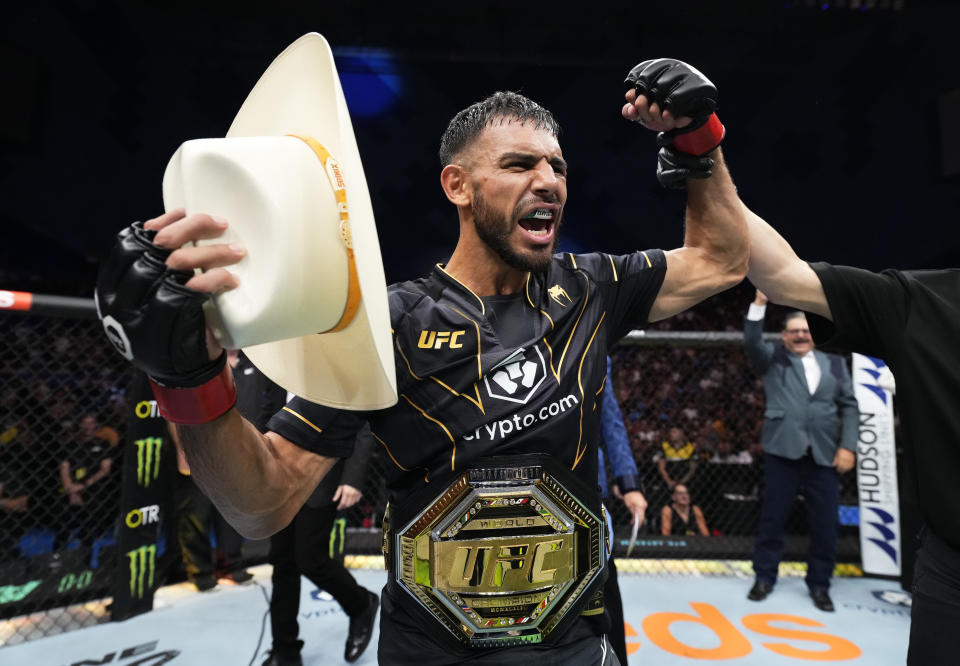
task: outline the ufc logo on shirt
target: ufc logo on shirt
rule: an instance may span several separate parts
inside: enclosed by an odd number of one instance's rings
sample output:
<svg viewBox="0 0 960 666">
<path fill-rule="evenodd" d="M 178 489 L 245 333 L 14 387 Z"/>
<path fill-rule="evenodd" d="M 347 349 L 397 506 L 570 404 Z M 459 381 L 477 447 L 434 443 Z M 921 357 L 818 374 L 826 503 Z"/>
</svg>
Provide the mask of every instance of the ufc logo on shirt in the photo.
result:
<svg viewBox="0 0 960 666">
<path fill-rule="evenodd" d="M 418 347 L 424 349 L 441 349 L 445 344 L 450 348 L 462 348 L 462 344 L 458 340 L 461 336 L 465 334 L 466 330 L 452 331 L 440 331 L 422 330 L 418 343 Z"/>
</svg>

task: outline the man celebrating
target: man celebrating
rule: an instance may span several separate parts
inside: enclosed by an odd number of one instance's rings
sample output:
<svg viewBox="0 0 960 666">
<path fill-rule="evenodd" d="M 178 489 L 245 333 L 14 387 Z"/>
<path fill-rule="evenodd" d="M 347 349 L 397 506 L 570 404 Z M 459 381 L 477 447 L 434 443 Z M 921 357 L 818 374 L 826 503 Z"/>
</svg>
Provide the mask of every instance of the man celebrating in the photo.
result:
<svg viewBox="0 0 960 666">
<path fill-rule="evenodd" d="M 193 247 L 191 241 L 220 238 L 230 222 L 175 210 L 124 233 L 101 269 L 97 295 L 101 315 L 121 325 L 136 363 L 155 378 L 160 409 L 174 421 L 185 404 L 193 412 L 178 429 L 196 477 L 240 531 L 252 537 L 265 537 L 286 525 L 337 459 L 350 454 L 355 434 L 365 419 L 394 464 L 387 480 L 391 511 L 384 542 L 390 573 L 382 598 L 379 656 L 381 664 L 540 663 L 615 664 L 595 591 L 602 585 L 603 563 L 572 587 L 571 539 L 575 527 L 557 506 L 535 494 L 463 505 L 462 518 L 444 534 L 406 537 L 439 513 L 453 515 L 445 500 L 465 484 L 527 479 L 548 469 L 580 516 L 601 517 L 596 449 L 600 434 L 599 411 L 591 408 L 605 378 L 607 350 L 628 330 L 675 314 L 742 280 L 747 252 L 744 214 L 718 148 L 724 132 L 714 113 L 716 90 L 700 72 L 677 60 L 644 61 L 630 72 L 622 116 L 661 133 L 662 142 L 710 167 L 689 185 L 683 247 L 669 251 L 649 250 L 621 256 L 554 254 L 567 196 L 567 166 L 557 139 L 559 127 L 551 112 L 518 93 L 498 92 L 456 114 L 442 137 L 440 184 L 459 216 L 460 238 L 448 261 L 422 279 L 393 285 L 389 292 L 399 402 L 390 408 L 357 413 L 329 408 L 295 398 L 273 418 L 262 436 L 234 410 L 221 348 L 210 335 L 201 354 L 196 343 L 204 337 L 199 295 L 237 287 L 237 279 L 223 268 L 243 259 L 246 250 L 222 242 Z M 504 523 L 524 507 L 534 507 L 524 516 L 553 534 L 503 542 L 496 548 L 473 546 L 467 536 Z M 172 341 L 138 331 L 138 322 L 158 301 L 181 312 L 167 335 L 191 340 L 173 364 L 165 353 Z M 533 595 L 546 610 L 503 615 Z M 200 419 L 192 395 L 205 400 Z M 471 522 L 475 509 L 490 519 Z M 452 542 L 462 525 L 465 540 Z M 170 275 L 163 289 L 152 285 Z"/>
<path fill-rule="evenodd" d="M 756 580 L 747 597 L 755 601 L 763 600 L 773 590 L 783 550 L 783 529 L 798 490 L 804 495 L 811 534 L 806 581 L 815 606 L 824 611 L 834 611 L 828 590 L 835 562 L 839 487 L 837 473 L 845 473 L 854 466 L 859 414 L 850 376 L 843 358 L 815 351 L 806 318 L 801 311 L 787 314 L 781 334 L 783 344 L 776 346 L 761 339 L 767 299 L 759 289 L 746 317 L 744 329 L 744 347 L 751 364 L 763 375 L 766 400 L 765 419 L 761 438 L 765 454 L 764 474 L 765 488 L 753 559 Z"/>
</svg>

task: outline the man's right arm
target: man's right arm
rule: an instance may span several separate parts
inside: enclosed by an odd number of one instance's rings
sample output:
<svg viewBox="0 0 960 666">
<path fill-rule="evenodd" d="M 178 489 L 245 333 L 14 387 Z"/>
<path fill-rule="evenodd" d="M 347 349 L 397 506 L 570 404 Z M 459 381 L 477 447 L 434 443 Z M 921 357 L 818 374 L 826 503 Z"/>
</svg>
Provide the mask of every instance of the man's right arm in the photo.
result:
<svg viewBox="0 0 960 666">
<path fill-rule="evenodd" d="M 195 481 L 237 531 L 248 538 L 264 538 L 278 531 L 288 524 L 337 459 L 307 451 L 274 432 L 261 433 L 248 421 L 242 418 L 236 408 L 212 422 L 200 425 L 176 425 L 177 432 Z"/>
<path fill-rule="evenodd" d="M 236 390 L 224 352 L 205 323 L 202 307 L 210 295 L 237 287 L 238 279 L 226 269 L 245 257 L 245 248 L 220 242 L 197 246 L 197 240 L 220 238 L 227 228 L 227 221 L 204 214 L 187 215 L 180 209 L 123 230 L 100 266 L 95 296 L 98 312 L 108 338 L 118 351 L 148 375 L 161 415 L 176 425 L 180 443 L 197 484 L 240 533 L 253 538 L 263 538 L 287 525 L 336 459 L 307 451 L 275 433 L 262 434 L 235 409 Z"/>
<path fill-rule="evenodd" d="M 748 277 L 752 283 L 768 297 L 770 301 L 820 315 L 828 319 L 832 317 L 820 279 L 808 263 L 800 259 L 783 237 L 764 220 L 743 204 L 750 240 L 750 255 Z"/>
<path fill-rule="evenodd" d="M 763 341 L 763 323 L 765 315 L 767 299 L 761 291 L 757 290 L 755 300 L 751 304 L 744 323 L 743 340 L 745 354 L 758 371 L 762 373 L 766 371 L 770 364 L 773 354 L 773 346 Z"/>
</svg>

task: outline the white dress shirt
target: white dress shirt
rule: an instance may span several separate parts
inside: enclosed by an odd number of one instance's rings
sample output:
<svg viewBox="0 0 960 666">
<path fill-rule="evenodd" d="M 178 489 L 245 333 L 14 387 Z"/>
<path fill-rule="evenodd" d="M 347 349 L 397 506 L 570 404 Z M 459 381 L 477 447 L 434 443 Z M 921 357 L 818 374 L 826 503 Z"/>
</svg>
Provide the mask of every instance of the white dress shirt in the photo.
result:
<svg viewBox="0 0 960 666">
<path fill-rule="evenodd" d="M 801 357 L 808 388 L 811 395 L 815 392 L 819 384 L 821 377 L 821 369 L 816 359 L 812 349 Z M 751 303 L 747 315 L 747 319 L 754 321 L 758 321 L 763 320 L 765 316 L 766 306 Z"/>
</svg>

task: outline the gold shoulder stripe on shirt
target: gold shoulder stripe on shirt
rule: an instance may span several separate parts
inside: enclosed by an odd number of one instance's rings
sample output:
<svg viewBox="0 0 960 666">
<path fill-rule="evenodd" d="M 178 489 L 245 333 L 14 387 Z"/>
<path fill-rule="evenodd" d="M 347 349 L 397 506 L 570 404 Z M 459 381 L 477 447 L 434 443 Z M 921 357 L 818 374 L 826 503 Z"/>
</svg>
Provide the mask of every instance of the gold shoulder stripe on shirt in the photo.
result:
<svg viewBox="0 0 960 666">
<path fill-rule="evenodd" d="M 575 259 L 573 254 L 572 253 L 568 253 L 568 255 L 575 269 L 578 269 L 578 267 Z"/>
<path fill-rule="evenodd" d="M 371 435 L 381 444 L 388 455 L 397 467 L 404 471 L 412 471 L 399 463 L 393 455 L 385 441 L 382 439 L 375 433 L 371 431 Z M 426 468 L 420 468 L 424 470 L 424 478 L 425 482 L 429 483 L 429 470 Z"/>
<path fill-rule="evenodd" d="M 527 301 L 533 309 L 537 310 L 541 313 L 547 318 L 551 325 L 551 329 L 555 328 L 554 322 L 550 316 L 545 310 L 538 308 L 533 303 L 529 293 L 529 289 L 531 274 L 528 272 L 525 287 L 525 293 Z"/>
<path fill-rule="evenodd" d="M 481 298 L 474 292 L 468 287 L 455 277 L 445 270 L 445 269 L 442 265 L 438 263 L 437 266 L 442 272 L 459 284 L 465 289 L 472 295 L 476 298 L 480 305 L 481 313 L 485 315 L 485 307 L 483 302 Z"/>
<path fill-rule="evenodd" d="M 552 349 L 547 345 L 550 352 L 551 368 L 558 382 L 560 381 L 560 375 L 566 354 L 580 322 L 587 305 L 589 298 L 589 278 L 584 272 L 578 272 L 578 275 L 582 276 L 586 283 L 585 286 L 583 303 L 581 310 L 568 338 L 556 369 L 553 368 L 552 358 L 553 356 Z"/>
<path fill-rule="evenodd" d="M 605 373 L 602 380 L 601 385 L 597 392 L 595 393 L 595 397 L 593 405 L 593 410 L 595 411 L 597 407 L 599 400 L 600 395 L 604 389 L 607 376 Z"/>
<path fill-rule="evenodd" d="M 607 377 L 606 373 L 605 373 L 601 383 L 601 385 L 595 395 L 599 396 L 602 391 L 604 390 L 605 384 Z"/>
<path fill-rule="evenodd" d="M 476 353 L 478 373 L 478 381 L 482 379 L 483 374 L 482 371 L 481 356 L 482 352 L 481 343 L 481 337 L 478 324 L 475 320 L 454 307 L 449 305 L 444 304 L 444 306 L 452 310 L 465 319 L 471 322 L 475 326 L 477 345 L 477 353 Z"/>
<path fill-rule="evenodd" d="M 606 314 L 604 311 L 582 355 L 578 370 L 578 385 L 580 389 L 581 396 L 580 411 L 580 433 L 578 441 L 577 455 L 571 470 L 575 469 L 583 455 L 589 447 L 585 446 L 582 452 L 580 450 L 583 432 L 583 402 L 584 394 L 582 382 L 582 369 L 585 358 L 593 342 L 598 331 L 604 320 Z"/>
<path fill-rule="evenodd" d="M 612 255 L 607 254 L 608 258 L 611 264 L 611 265 L 613 272 L 614 282 L 618 282 L 618 276 L 615 264 Z"/>
<path fill-rule="evenodd" d="M 286 406 L 285 405 L 282 409 L 292 414 L 299 419 L 315 430 L 319 433 L 323 433 L 322 429 L 317 426 L 311 422 L 303 416 Z"/>
<path fill-rule="evenodd" d="M 381 438 L 375 433 L 371 431 L 371 435 L 381 444 L 388 455 L 397 467 L 404 471 L 412 471 L 399 463 L 392 453 L 389 447 L 382 438 Z"/>
<path fill-rule="evenodd" d="M 649 257 L 645 251 L 641 251 L 641 253 L 644 257 L 646 261 L 647 265 L 647 266 L 652 268 L 652 264 L 649 258 Z"/>
<path fill-rule="evenodd" d="M 400 395 L 413 407 L 421 413 L 424 417 L 440 426 L 448 437 L 453 445 L 453 449 L 451 457 L 451 470 L 455 469 L 455 463 L 456 445 L 455 440 L 450 432 L 442 422 L 431 416 L 423 409 L 414 403 L 409 397 L 404 394 Z"/>
</svg>

